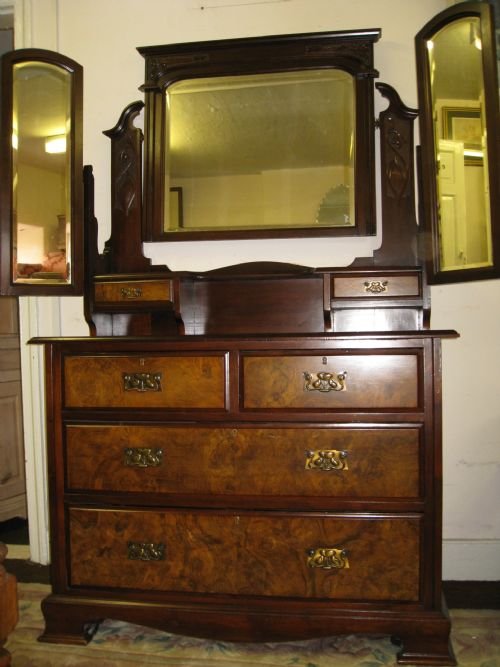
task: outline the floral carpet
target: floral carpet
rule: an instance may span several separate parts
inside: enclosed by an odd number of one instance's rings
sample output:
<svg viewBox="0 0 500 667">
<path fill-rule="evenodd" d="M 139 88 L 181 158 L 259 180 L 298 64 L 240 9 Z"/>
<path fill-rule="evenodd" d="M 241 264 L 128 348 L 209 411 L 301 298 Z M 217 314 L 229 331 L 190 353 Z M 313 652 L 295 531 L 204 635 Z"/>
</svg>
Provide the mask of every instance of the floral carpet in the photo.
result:
<svg viewBox="0 0 500 667">
<path fill-rule="evenodd" d="M 39 604 L 51 589 L 45 584 L 19 584 L 20 621 L 14 632 L 10 635 L 7 646 L 12 655 L 12 667 L 135 667 L 161 665 L 168 667 L 252 667 L 389 667 L 396 664 L 396 649 L 387 637 L 340 636 L 308 641 L 256 644 L 237 644 L 197 639 L 174 635 L 117 621 L 104 621 L 88 646 L 71 646 L 40 643 L 36 641 L 43 628 L 43 620 Z M 478 610 L 452 610 L 451 615 L 453 624 L 452 641 L 458 664 L 465 667 L 500 667 L 500 611 Z"/>
</svg>

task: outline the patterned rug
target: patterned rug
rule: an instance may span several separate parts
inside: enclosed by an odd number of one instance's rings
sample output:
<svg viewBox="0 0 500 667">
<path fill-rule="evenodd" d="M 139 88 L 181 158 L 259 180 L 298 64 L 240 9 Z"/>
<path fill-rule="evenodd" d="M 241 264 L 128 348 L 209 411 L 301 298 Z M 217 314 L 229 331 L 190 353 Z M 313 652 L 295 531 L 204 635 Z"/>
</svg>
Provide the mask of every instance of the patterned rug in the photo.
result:
<svg viewBox="0 0 500 667">
<path fill-rule="evenodd" d="M 396 649 L 386 637 L 339 636 L 319 640 L 261 644 L 236 644 L 196 639 L 165 633 L 135 625 L 114 621 L 104 621 L 91 642 L 83 647 L 47 644 L 35 641 L 44 627 L 39 603 L 49 592 L 49 586 L 38 584 L 19 584 L 20 623 L 8 639 L 7 647 L 12 653 L 12 667 L 137 667 L 158 665 L 184 667 L 314 667 L 389 667 L 395 664 Z M 476 610 L 452 610 L 453 631 L 452 640 L 459 666 L 467 667 L 500 667 L 500 611 Z"/>
</svg>

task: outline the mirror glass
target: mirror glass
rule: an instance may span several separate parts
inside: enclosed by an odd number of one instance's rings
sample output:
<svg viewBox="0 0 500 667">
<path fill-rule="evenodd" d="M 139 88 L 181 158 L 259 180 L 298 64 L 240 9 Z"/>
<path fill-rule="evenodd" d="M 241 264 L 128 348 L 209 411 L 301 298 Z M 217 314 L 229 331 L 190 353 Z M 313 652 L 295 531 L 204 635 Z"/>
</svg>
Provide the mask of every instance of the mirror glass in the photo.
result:
<svg viewBox="0 0 500 667">
<path fill-rule="evenodd" d="M 83 249 L 82 228 L 83 204 L 82 187 L 82 67 L 59 53 L 37 49 L 20 49 L 5 54 L 2 58 L 2 100 L 1 115 L 2 131 L 0 157 L 0 219 L 2 238 L 0 268 L 1 294 L 68 294 L 83 293 Z"/>
<path fill-rule="evenodd" d="M 482 62 L 482 45 L 479 17 L 466 17 L 450 23 L 437 32 L 427 44 L 429 73 L 431 84 L 437 171 L 438 212 L 440 243 L 440 269 L 444 271 L 466 268 L 488 267 L 493 265 L 491 222 L 489 200 L 488 154 L 486 141 L 485 92 Z"/>
<path fill-rule="evenodd" d="M 16 283 L 35 283 L 41 280 L 68 283 L 71 279 L 71 264 L 68 250 L 71 246 L 71 141 L 67 140 L 71 129 L 71 73 L 53 64 L 27 61 L 15 64 L 13 70 L 12 167 L 13 242 L 14 254 L 12 281 Z"/>
<path fill-rule="evenodd" d="M 428 232 L 427 239 L 428 280 L 431 284 L 493 278 L 500 275 L 500 258 L 499 110 L 496 50 L 492 7 L 486 2 L 463 2 L 452 6 L 434 17 L 416 36 L 417 71 L 420 113 L 423 222 Z"/>
<path fill-rule="evenodd" d="M 355 84 L 353 75 L 338 69 L 316 69 L 284 72 L 186 79 L 172 84 L 166 89 L 166 146 L 165 192 L 169 194 L 169 202 L 164 208 L 164 232 L 179 232 L 319 228 L 343 227 L 349 229 L 355 227 Z"/>
</svg>

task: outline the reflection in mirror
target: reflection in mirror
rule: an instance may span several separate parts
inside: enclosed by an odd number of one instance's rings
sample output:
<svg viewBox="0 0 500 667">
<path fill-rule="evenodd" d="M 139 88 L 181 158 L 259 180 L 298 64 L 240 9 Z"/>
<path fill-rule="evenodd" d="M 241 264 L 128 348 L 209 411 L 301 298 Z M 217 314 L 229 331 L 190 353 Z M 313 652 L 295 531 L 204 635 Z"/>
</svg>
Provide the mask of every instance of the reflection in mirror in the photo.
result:
<svg viewBox="0 0 500 667">
<path fill-rule="evenodd" d="M 81 203 L 80 186 L 74 175 L 77 154 L 81 155 L 81 138 L 79 149 L 75 143 L 75 94 L 74 68 L 51 61 L 50 52 L 31 52 L 35 57 L 21 57 L 28 52 L 14 51 L 4 57 L 3 71 L 4 81 L 10 81 L 11 103 L 5 105 L 3 127 L 9 122 L 10 146 L 3 146 L 3 164 L 7 167 L 2 175 L 2 189 L 10 205 L 2 205 L 2 228 L 10 230 L 10 275 L 6 276 L 6 268 L 2 266 L 2 291 L 6 293 L 44 293 L 64 293 L 75 289 L 75 271 L 74 260 L 78 253 L 72 252 L 81 224 L 79 220 Z M 53 54 L 60 61 L 67 61 L 61 55 Z"/>
<path fill-rule="evenodd" d="M 338 225 L 352 227 L 355 223 L 354 207 L 355 101 L 354 78 L 345 71 L 331 69 L 191 79 L 174 83 L 167 88 L 167 105 L 168 161 L 166 190 L 178 201 L 182 192 L 182 216 L 170 214 L 178 209 L 173 201 L 165 210 L 165 231 L 190 231 L 267 229 Z M 341 185 L 351 192 L 344 215 L 330 217 L 316 216 L 326 192 Z"/>
<path fill-rule="evenodd" d="M 492 265 L 492 247 L 490 214 L 488 202 L 488 167 L 486 143 L 486 126 L 484 110 L 484 81 L 482 69 L 480 26 L 479 17 L 471 17 L 457 20 L 441 29 L 428 42 L 438 176 L 439 219 L 441 243 L 440 267 L 442 271 L 464 268 L 473 268 Z M 462 65 L 457 67 L 457 58 Z"/>
<path fill-rule="evenodd" d="M 66 139 L 70 129 L 71 93 L 71 77 L 68 72 L 51 64 L 28 61 L 14 65 L 13 82 L 13 198 L 13 237 L 14 257 L 12 278 L 14 282 L 34 282 L 42 280 L 69 282 L 71 268 L 67 251 L 70 246 L 71 214 L 71 183 L 69 166 L 71 162 L 71 143 Z"/>
<path fill-rule="evenodd" d="M 431 210 L 426 213 L 434 219 L 434 260 L 433 273 L 438 275 L 438 281 L 463 280 L 468 271 L 470 277 L 492 277 L 495 263 L 494 242 L 495 203 L 498 191 L 496 134 L 497 114 L 491 111 L 497 101 L 496 87 L 484 78 L 495 69 L 484 65 L 486 60 L 494 61 L 493 45 L 488 35 L 491 31 L 485 30 L 483 11 L 469 13 L 471 3 L 464 3 L 446 11 L 442 22 L 434 21 L 432 30 L 424 29 L 417 37 L 417 50 L 424 58 L 423 73 L 427 88 L 422 97 L 428 101 L 429 109 L 424 109 L 422 140 L 423 149 L 432 150 L 431 158 L 424 167 L 433 164 L 427 176 L 430 192 L 435 194 L 435 209 L 428 193 Z"/>
</svg>

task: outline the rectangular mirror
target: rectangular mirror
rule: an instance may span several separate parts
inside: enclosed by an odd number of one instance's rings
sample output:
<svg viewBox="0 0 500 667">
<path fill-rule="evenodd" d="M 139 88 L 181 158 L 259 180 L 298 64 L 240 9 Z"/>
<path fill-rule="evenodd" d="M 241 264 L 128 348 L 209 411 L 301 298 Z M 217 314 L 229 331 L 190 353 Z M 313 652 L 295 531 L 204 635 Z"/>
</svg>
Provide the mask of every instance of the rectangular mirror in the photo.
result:
<svg viewBox="0 0 500 667">
<path fill-rule="evenodd" d="M 14 51 L 4 55 L 2 61 L 2 89 L 5 93 L 2 102 L 1 191 L 2 254 L 1 258 L 2 294 L 50 294 L 81 293 L 82 285 L 82 183 L 82 71 L 79 65 L 57 53 L 31 49 Z"/>
<path fill-rule="evenodd" d="M 146 61 L 145 182 L 145 240 L 192 240 L 208 238 L 249 238 L 375 234 L 373 79 L 377 74 L 373 67 L 373 43 L 379 38 L 379 31 L 361 31 L 354 33 L 328 33 L 139 48 Z"/>
<path fill-rule="evenodd" d="M 354 200 L 355 196 L 354 167 L 355 143 L 355 89 L 353 76 L 341 70 L 330 69 L 191 79 L 174 83 L 166 89 L 166 142 L 168 146 L 165 176 L 172 206 L 165 206 L 164 232 L 251 230 L 257 225 L 262 230 L 335 226 L 353 228 L 355 224 Z"/>
</svg>

